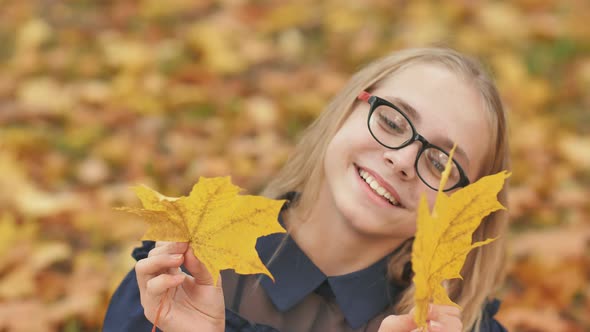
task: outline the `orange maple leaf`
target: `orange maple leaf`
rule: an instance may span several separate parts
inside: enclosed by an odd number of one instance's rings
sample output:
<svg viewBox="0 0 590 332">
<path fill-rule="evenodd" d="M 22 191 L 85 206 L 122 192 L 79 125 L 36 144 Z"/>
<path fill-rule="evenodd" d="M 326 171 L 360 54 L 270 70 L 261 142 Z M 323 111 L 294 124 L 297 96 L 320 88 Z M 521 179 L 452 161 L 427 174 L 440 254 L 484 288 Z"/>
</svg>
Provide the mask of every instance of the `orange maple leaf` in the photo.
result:
<svg viewBox="0 0 590 332">
<path fill-rule="evenodd" d="M 285 201 L 268 199 L 260 196 L 238 195 L 241 188 L 232 184 L 229 177 L 207 178 L 201 177 L 189 195 L 176 198 L 164 196 L 145 186 L 138 186 L 133 188 L 145 208 L 134 208 L 124 207 L 119 209 L 134 213 L 144 218 L 150 225 L 142 240 L 189 242 L 195 255 L 205 265 L 217 285 L 220 270 L 232 269 L 241 274 L 263 273 L 274 279 L 259 257 L 255 248 L 257 237 L 286 231 L 277 221 L 279 212 Z"/>
</svg>

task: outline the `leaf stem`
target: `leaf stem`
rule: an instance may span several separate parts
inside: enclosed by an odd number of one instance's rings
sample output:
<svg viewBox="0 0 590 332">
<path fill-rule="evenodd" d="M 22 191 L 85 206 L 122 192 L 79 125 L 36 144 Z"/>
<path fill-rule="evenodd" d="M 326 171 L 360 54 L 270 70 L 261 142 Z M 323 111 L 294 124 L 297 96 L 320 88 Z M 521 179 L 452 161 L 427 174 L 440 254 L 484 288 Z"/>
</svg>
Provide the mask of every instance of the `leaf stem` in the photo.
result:
<svg viewBox="0 0 590 332">
<path fill-rule="evenodd" d="M 154 324 L 151 332 L 156 332 L 157 325 L 162 311 L 165 299 L 168 297 L 169 289 L 167 289 L 164 295 L 161 299 L 158 308 L 154 322 Z"/>
</svg>

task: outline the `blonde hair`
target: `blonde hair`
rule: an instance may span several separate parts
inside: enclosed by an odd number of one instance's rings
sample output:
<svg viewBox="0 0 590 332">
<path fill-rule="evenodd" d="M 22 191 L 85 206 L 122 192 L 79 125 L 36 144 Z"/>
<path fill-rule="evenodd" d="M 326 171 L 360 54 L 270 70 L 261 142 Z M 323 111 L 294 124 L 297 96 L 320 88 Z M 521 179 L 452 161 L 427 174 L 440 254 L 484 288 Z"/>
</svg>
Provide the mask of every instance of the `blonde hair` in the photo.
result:
<svg viewBox="0 0 590 332">
<path fill-rule="evenodd" d="M 421 63 L 438 64 L 463 77 L 480 92 L 491 121 L 493 147 L 479 175 L 480 177 L 509 169 L 510 164 L 507 136 L 507 124 L 503 106 L 495 85 L 478 62 L 453 50 L 442 48 L 418 48 L 399 51 L 375 61 L 356 73 L 316 120 L 304 132 L 293 154 L 278 174 L 261 193 L 266 196 L 275 198 L 290 192 L 301 193 L 296 203 L 299 211 L 308 211 L 319 194 L 319 187 L 323 179 L 323 160 L 328 144 L 350 114 L 360 91 L 369 90 L 387 77 L 410 65 Z M 463 280 L 453 279 L 446 284 L 450 297 L 462 307 L 462 319 L 465 331 L 470 330 L 474 325 L 478 327 L 481 319 L 482 307 L 486 300 L 501 282 L 504 274 L 505 262 L 505 239 L 501 237 L 493 243 L 473 250 L 468 256 L 462 271 Z M 405 284 L 408 286 L 399 297 L 395 308 L 397 313 L 407 313 L 413 305 L 414 288 L 411 284 L 410 261 L 412 239 L 405 241 L 389 263 L 389 275 L 393 282 Z M 473 234 L 473 241 L 479 241 L 505 233 L 507 225 L 507 214 L 501 211 L 488 215 Z M 502 189 L 498 196 L 500 202 L 506 207 L 506 189 Z"/>
</svg>

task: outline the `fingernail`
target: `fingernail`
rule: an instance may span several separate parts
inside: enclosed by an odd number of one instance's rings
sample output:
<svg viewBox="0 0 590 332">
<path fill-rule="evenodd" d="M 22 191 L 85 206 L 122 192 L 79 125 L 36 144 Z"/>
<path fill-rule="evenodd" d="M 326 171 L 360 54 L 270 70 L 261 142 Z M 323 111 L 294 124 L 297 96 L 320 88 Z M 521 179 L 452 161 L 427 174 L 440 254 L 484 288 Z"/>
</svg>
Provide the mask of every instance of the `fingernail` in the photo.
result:
<svg viewBox="0 0 590 332">
<path fill-rule="evenodd" d="M 176 260 L 180 259 L 184 256 L 181 254 L 174 254 L 176 255 L 172 255 L 172 258 Z"/>
<path fill-rule="evenodd" d="M 434 331 L 432 332 L 441 331 L 442 329 L 442 324 L 439 322 L 430 320 L 429 323 L 430 330 Z"/>
</svg>

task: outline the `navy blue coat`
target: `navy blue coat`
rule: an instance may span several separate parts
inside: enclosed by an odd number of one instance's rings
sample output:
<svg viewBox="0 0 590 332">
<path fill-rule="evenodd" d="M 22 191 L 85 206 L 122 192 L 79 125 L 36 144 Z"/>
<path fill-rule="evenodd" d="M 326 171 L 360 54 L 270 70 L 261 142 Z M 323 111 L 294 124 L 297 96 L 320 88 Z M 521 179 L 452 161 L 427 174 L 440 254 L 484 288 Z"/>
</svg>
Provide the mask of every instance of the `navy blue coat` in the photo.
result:
<svg viewBox="0 0 590 332">
<path fill-rule="evenodd" d="M 135 272 L 131 271 L 124 279 L 112 297 L 104 322 L 104 331 L 108 332 L 121 331 L 150 331 L 153 324 L 146 319 L 141 304 Z M 232 304 L 226 297 L 226 332 L 267 332 L 279 330 L 264 324 L 260 324 L 247 320 L 232 310 Z M 295 294 L 299 291 L 303 292 L 307 284 L 316 277 L 313 271 L 306 271 L 311 275 L 305 278 L 293 278 L 297 284 L 291 284 L 290 291 L 286 292 L 280 288 L 264 288 L 265 284 L 263 279 L 261 283 L 262 288 L 269 293 L 271 298 L 275 296 L 277 301 L 274 305 L 284 306 L 285 299 L 289 300 L 290 294 Z M 363 327 L 367 321 L 378 314 L 379 307 L 372 311 L 364 308 L 350 308 L 349 315 L 346 315 L 346 307 L 343 311 L 344 320 L 356 330 L 364 331 Z M 495 300 L 487 304 L 484 310 L 480 332 L 507 332 L 493 317 L 499 308 L 499 301 Z M 302 255 L 295 250 L 289 250 L 288 244 L 286 252 L 292 254 L 285 256 L 284 262 L 291 262 L 282 266 L 268 266 L 275 278 L 288 277 L 294 271 L 287 271 L 293 266 L 306 264 L 291 264 L 295 261 L 301 263 L 301 257 L 292 256 L 293 252 Z M 319 281 L 322 285 L 317 289 L 329 288 L 331 287 L 337 291 L 344 292 L 351 288 L 351 284 L 344 284 L 351 279 L 361 279 L 362 284 L 368 284 L 366 278 L 375 273 L 369 272 L 364 275 L 358 273 L 352 278 L 347 278 L 343 280 L 331 280 L 333 283 Z M 281 235 L 274 237 L 261 238 L 257 247 L 263 261 L 271 250 L 265 250 L 271 248 L 273 250 Z M 137 260 L 145 258 L 155 243 L 149 241 L 145 241 L 142 247 L 135 249 L 132 255 Z M 377 297 L 376 294 L 370 294 L 372 300 Z M 379 266 L 384 263 L 379 262 L 374 266 Z M 280 269 L 286 269 L 285 273 L 281 273 Z M 306 283 L 301 283 L 301 279 L 306 280 Z M 373 279 L 370 284 L 376 284 Z M 293 287 L 299 288 L 293 292 Z M 353 296 L 359 296 L 358 292 Z M 224 278 L 224 289 L 226 283 Z M 271 287 L 275 284 L 269 283 Z M 265 244 L 269 248 L 264 248 Z M 362 290 L 362 294 L 367 292 Z"/>
</svg>

